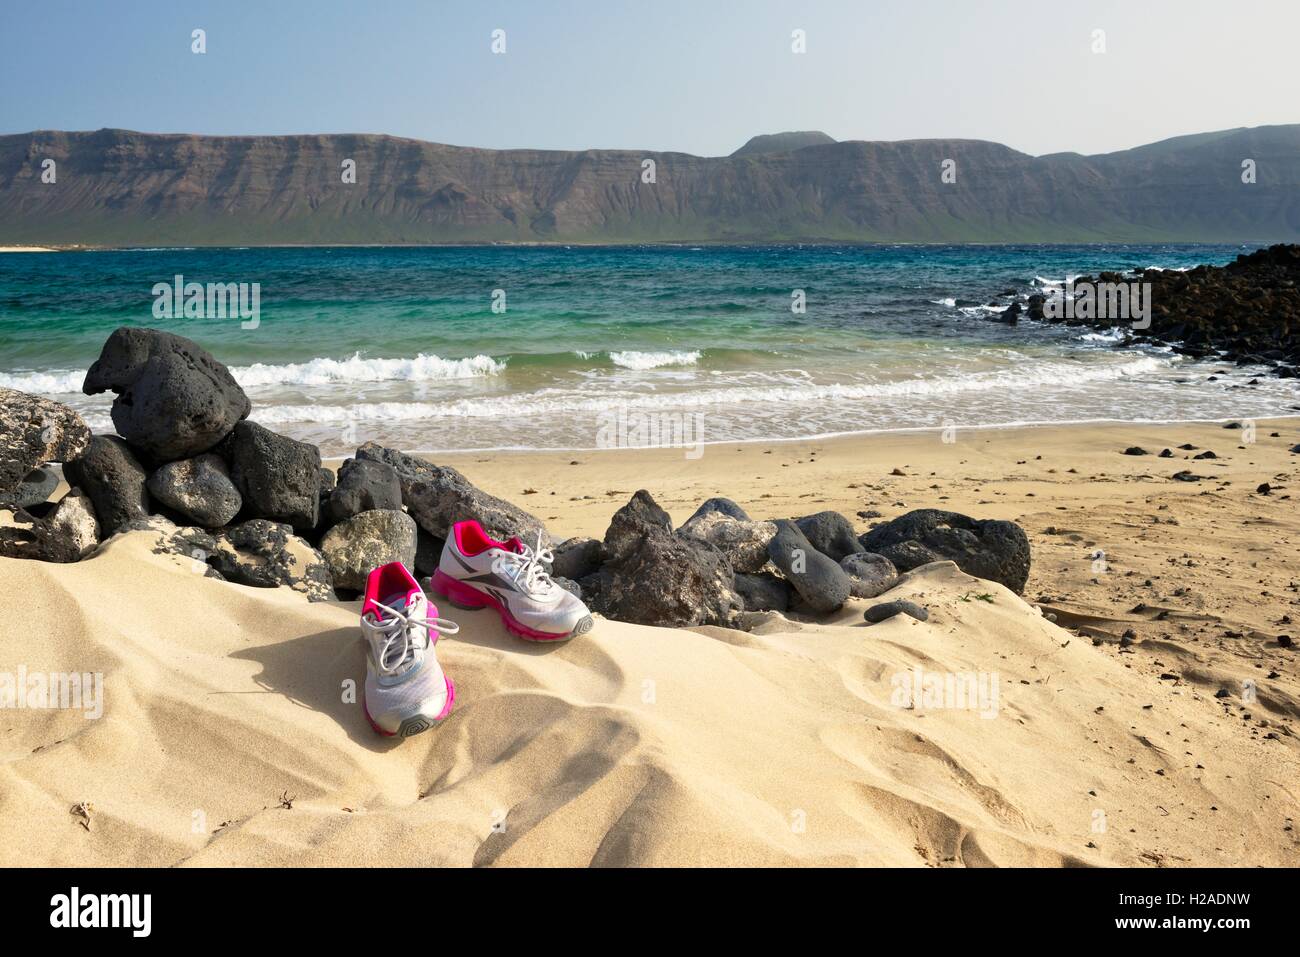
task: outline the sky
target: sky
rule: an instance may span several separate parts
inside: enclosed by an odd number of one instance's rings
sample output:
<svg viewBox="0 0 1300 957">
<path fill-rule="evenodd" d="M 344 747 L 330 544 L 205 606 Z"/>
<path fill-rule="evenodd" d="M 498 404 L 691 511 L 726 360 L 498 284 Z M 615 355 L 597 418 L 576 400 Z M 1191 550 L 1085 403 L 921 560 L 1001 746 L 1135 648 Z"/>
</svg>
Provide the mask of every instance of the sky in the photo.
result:
<svg viewBox="0 0 1300 957">
<path fill-rule="evenodd" d="M 1064 151 L 1106 153 L 1182 134 L 1237 127 L 1300 122 L 1300 76 L 1293 44 L 1300 33 L 1300 0 L 669 0 L 353 0 L 42 0 L 0 0 L 0 133 L 115 128 L 222 135 L 369 132 L 486 148 L 627 148 L 727 155 L 757 133 L 817 129 L 839 139 L 973 138 L 996 141 L 1035 155 Z M 192 52 L 195 29 L 205 30 L 206 53 Z M 504 31 L 505 53 L 492 52 L 495 30 Z M 795 53 L 794 31 L 802 31 L 806 52 Z"/>
</svg>

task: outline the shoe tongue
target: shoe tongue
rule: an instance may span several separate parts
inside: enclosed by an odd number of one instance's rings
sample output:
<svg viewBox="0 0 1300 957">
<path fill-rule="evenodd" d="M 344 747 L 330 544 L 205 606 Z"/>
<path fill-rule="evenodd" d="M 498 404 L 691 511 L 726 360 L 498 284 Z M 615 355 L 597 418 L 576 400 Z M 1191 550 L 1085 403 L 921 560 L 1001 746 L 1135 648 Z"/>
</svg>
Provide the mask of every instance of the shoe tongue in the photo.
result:
<svg viewBox="0 0 1300 957">
<path fill-rule="evenodd" d="M 517 535 L 504 543 L 507 550 L 518 554 L 522 554 L 525 545 Z"/>
</svg>

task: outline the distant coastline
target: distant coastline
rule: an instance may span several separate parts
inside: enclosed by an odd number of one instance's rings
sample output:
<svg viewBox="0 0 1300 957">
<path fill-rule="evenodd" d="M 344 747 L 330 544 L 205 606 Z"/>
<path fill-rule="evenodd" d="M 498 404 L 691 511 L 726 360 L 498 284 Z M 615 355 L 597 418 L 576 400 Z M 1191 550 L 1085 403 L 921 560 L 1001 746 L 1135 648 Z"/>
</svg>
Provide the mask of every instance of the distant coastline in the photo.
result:
<svg viewBox="0 0 1300 957">
<path fill-rule="evenodd" d="M 0 240 L 10 245 L 111 247 L 408 245 L 912 243 L 1187 243 L 1300 241 L 1300 124 L 1187 135 L 1112 154 L 1031 156 L 997 143 L 968 139 L 814 142 L 780 136 L 763 148 L 715 158 L 651 150 L 485 150 L 368 134 L 244 137 L 211 137 L 110 130 L 87 132 L 38 131 L 0 136 Z"/>
</svg>

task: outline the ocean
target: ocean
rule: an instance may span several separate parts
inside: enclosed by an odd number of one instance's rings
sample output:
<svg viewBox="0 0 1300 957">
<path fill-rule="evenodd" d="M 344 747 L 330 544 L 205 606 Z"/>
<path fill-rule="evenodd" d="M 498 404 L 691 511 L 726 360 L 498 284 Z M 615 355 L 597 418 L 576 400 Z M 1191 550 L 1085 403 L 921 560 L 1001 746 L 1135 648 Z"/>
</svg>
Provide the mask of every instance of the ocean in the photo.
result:
<svg viewBox="0 0 1300 957">
<path fill-rule="evenodd" d="M 1161 422 L 1294 415 L 1298 385 L 1258 369 L 1185 359 L 1162 347 L 1118 347 L 1115 336 L 1026 321 L 1014 327 L 988 321 L 1012 301 L 1083 273 L 1151 266 L 1172 269 L 1227 262 L 1252 247 L 1209 245 L 972 246 L 804 245 L 745 247 L 657 245 L 634 247 L 209 248 L 0 254 L 0 385 L 49 396 L 79 409 L 95 431 L 111 431 L 110 396 L 84 396 L 80 382 L 110 331 L 121 325 L 160 327 L 196 340 L 227 364 L 253 400 L 252 420 L 341 456 L 368 439 L 412 451 L 593 448 L 604 445 L 601 430 L 617 412 L 689 419 L 705 443 L 804 438 L 870 432 L 1098 421 Z M 258 283 L 257 323 L 229 317 L 158 318 L 154 288 L 178 277 L 197 283 Z"/>
</svg>

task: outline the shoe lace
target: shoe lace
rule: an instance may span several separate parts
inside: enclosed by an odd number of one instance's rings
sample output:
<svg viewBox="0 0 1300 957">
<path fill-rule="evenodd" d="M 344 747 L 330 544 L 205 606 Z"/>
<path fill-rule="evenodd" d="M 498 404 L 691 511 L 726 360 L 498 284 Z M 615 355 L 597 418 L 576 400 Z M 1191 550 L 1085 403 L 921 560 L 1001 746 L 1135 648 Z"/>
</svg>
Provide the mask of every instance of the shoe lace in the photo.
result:
<svg viewBox="0 0 1300 957">
<path fill-rule="evenodd" d="M 385 638 L 377 657 L 378 668 L 385 674 L 393 674 L 401 670 L 418 649 L 428 648 L 432 632 L 441 635 L 453 635 L 459 633 L 459 625 L 449 620 L 436 617 L 415 617 L 373 600 L 374 605 L 387 611 L 391 618 L 381 620 L 370 614 L 371 626 Z"/>
<path fill-rule="evenodd" d="M 530 593 L 549 590 L 555 583 L 546 568 L 554 559 L 553 551 L 542 547 L 542 534 L 539 530 L 535 548 L 521 542 L 521 552 L 506 552 L 500 560 L 501 568 L 511 576 L 516 583 Z"/>
</svg>

